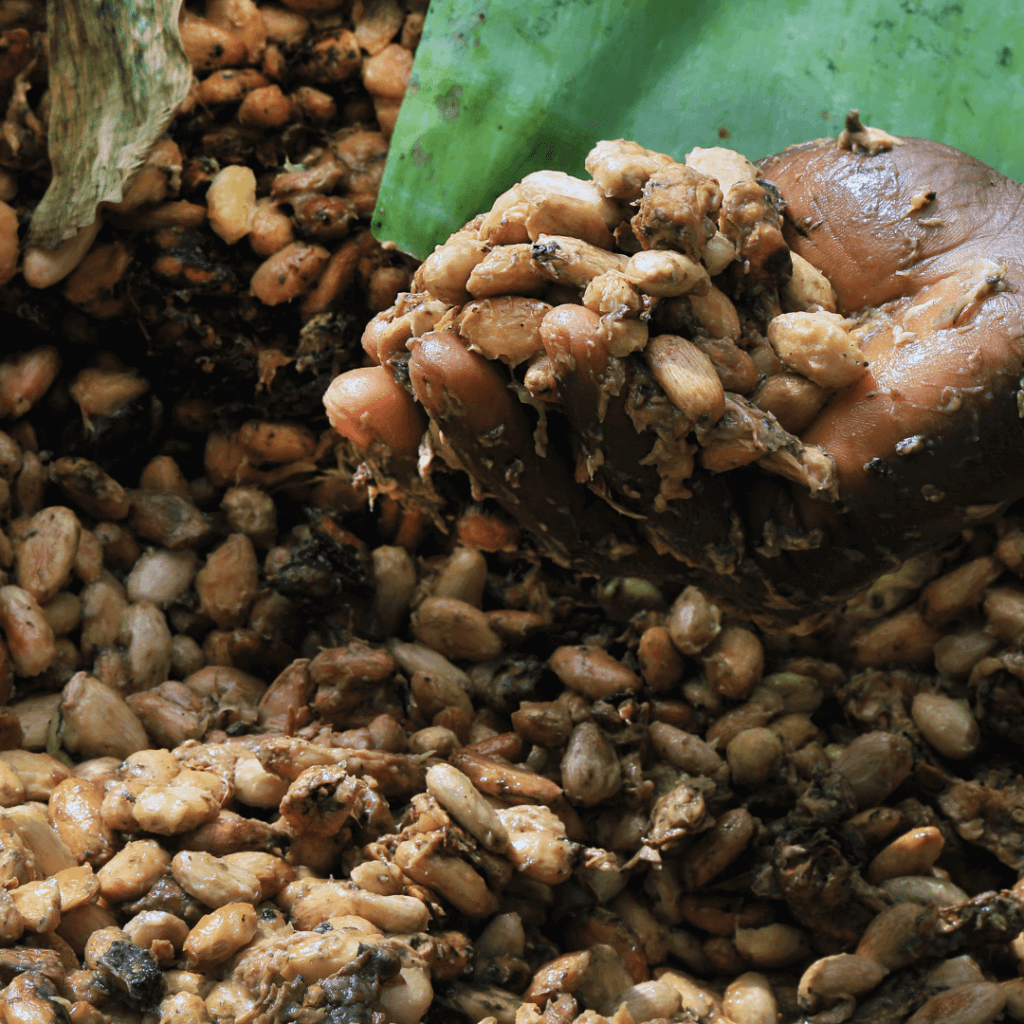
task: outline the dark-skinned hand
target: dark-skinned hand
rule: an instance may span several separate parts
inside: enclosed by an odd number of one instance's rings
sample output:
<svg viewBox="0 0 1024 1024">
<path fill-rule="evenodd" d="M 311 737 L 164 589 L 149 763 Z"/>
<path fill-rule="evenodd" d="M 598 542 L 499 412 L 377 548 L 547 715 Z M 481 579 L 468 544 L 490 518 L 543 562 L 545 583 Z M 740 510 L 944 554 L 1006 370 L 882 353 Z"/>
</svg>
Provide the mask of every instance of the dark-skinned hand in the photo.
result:
<svg viewBox="0 0 1024 1024">
<path fill-rule="evenodd" d="M 1024 438 L 1018 401 L 1024 352 L 1024 225 L 1017 218 L 1024 187 L 961 152 L 937 143 L 907 137 L 875 146 L 879 135 L 851 120 L 844 141 L 819 140 L 760 161 L 765 190 L 782 214 L 782 232 L 791 250 L 824 273 L 834 290 L 838 312 L 860 324 L 859 344 L 869 366 L 858 382 L 836 391 L 800 434 L 801 441 L 824 451 L 834 462 L 833 500 L 754 464 L 716 474 L 698 462 L 681 495 L 664 487 L 664 463 L 652 458 L 653 433 L 636 429 L 636 395 L 656 389 L 637 352 L 620 359 L 573 326 L 545 340 L 558 390 L 557 413 L 548 417 L 549 442 L 540 456 L 535 441 L 536 414 L 519 400 L 509 368 L 474 351 L 445 323 L 408 340 L 406 356 L 338 377 L 325 400 L 334 426 L 354 443 L 382 487 L 440 517 L 451 513 L 451 501 L 416 470 L 422 435 L 429 433 L 434 460 L 470 474 L 475 497 L 495 500 L 522 528 L 524 545 L 576 572 L 606 576 L 645 576 L 661 583 L 697 585 L 737 612 L 771 628 L 808 628 L 827 609 L 911 553 L 946 543 L 966 526 L 991 518 L 1024 493 Z M 772 284 L 755 292 L 749 268 L 736 263 L 713 280 L 741 309 L 748 348 L 778 307 Z M 790 264 L 784 253 L 764 273 L 783 286 Z M 650 334 L 660 333 L 656 308 Z"/>
</svg>

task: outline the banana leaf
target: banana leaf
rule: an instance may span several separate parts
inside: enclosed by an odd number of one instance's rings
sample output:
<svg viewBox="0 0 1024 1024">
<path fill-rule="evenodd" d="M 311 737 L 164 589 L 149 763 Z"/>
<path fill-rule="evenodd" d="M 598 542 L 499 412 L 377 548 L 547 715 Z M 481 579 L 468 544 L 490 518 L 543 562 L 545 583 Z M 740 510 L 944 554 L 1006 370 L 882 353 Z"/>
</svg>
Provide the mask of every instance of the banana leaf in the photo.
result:
<svg viewBox="0 0 1024 1024">
<path fill-rule="evenodd" d="M 839 133 L 848 109 L 859 108 L 863 120 L 897 134 L 929 137 L 963 149 L 1014 178 L 1024 178 L 1024 151 L 1015 132 L 1024 112 L 1024 7 L 987 0 L 783 0 L 769 5 L 762 0 L 433 0 L 393 139 L 373 224 L 375 235 L 420 258 L 529 171 L 550 167 L 583 176 L 584 155 L 598 139 L 624 137 L 680 158 L 694 146 L 727 145 L 755 159 L 801 141 Z"/>
</svg>

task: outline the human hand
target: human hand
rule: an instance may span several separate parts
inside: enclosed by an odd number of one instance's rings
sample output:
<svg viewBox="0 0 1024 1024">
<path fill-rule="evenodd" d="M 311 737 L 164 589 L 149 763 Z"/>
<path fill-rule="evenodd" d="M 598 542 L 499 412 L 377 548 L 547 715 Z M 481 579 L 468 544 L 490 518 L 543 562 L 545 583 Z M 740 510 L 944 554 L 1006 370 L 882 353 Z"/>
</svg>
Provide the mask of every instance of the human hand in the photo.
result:
<svg viewBox="0 0 1024 1024">
<path fill-rule="evenodd" d="M 369 327 L 363 344 L 379 366 L 341 376 L 325 398 L 334 425 L 360 449 L 380 485 L 441 517 L 452 507 L 416 467 L 423 450 L 470 475 L 475 496 L 489 495 L 517 521 L 536 552 L 578 572 L 697 584 L 738 612 L 774 626 L 812 625 L 818 613 L 901 557 L 943 541 L 1019 496 L 1023 488 L 1017 396 L 1023 351 L 1019 295 L 1022 237 L 1011 221 L 1022 187 L 951 148 L 919 140 L 897 140 L 852 121 L 841 140 L 810 143 L 761 162 L 764 185 L 742 180 L 753 168 L 716 150 L 694 152 L 687 162 L 722 179 L 724 200 L 663 156 L 614 151 L 588 164 L 607 198 L 590 199 L 585 189 L 551 180 L 500 200 L 424 264 L 417 281 L 431 296 L 411 297 Z M 831 282 L 844 344 L 854 353 L 839 374 L 787 352 L 771 325 L 782 309 L 809 310 L 820 335 L 833 299 L 814 266 Z M 629 232 L 627 217 L 641 194 L 637 179 L 652 180 Z M 645 244 L 658 246 L 630 263 L 608 251 L 633 252 Z M 623 274 L 638 287 L 641 309 L 627 309 L 636 294 L 619 287 Z M 708 291 L 699 257 L 717 286 Z M 798 254 L 794 278 L 786 243 Z M 592 242 L 573 249 L 571 234 Z"/>
</svg>

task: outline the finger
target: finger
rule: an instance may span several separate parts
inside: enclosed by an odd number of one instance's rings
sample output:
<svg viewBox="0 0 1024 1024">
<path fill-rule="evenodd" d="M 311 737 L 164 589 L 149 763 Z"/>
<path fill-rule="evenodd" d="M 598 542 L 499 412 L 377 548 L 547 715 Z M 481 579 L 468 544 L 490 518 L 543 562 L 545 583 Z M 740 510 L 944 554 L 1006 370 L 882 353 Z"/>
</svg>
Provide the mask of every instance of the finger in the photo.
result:
<svg viewBox="0 0 1024 1024">
<path fill-rule="evenodd" d="M 686 441 L 690 425 L 655 382 L 646 366 L 635 358 L 618 359 L 609 354 L 598 317 L 581 306 L 565 305 L 549 312 L 540 330 L 558 379 L 561 404 L 577 446 L 577 479 L 586 481 L 611 507 L 632 516 L 651 547 L 643 546 L 630 561 L 631 572 L 646 574 L 657 580 L 702 585 L 742 615 L 763 616 L 770 607 L 773 620 L 797 619 L 805 612 L 804 579 L 774 552 L 759 565 L 749 552 L 759 544 L 768 523 L 771 537 L 784 530 L 791 539 L 799 530 L 781 488 L 746 471 L 711 476 L 694 467 L 691 447 Z M 747 501 L 753 488 L 759 488 L 757 500 Z"/>
<path fill-rule="evenodd" d="M 503 371 L 480 355 L 468 351 L 453 331 L 428 332 L 411 342 L 410 375 L 415 395 L 479 490 L 492 495 L 522 526 L 531 531 L 542 552 L 563 566 L 581 558 L 580 523 L 583 511 L 583 495 L 558 459 L 537 456 L 528 415 L 508 387 Z"/>
<path fill-rule="evenodd" d="M 1009 249 L 1020 253 L 1022 234 L 1013 219 L 1019 206 L 1021 187 L 986 165 L 950 147 L 925 140 L 904 137 L 898 144 L 873 156 L 853 153 L 832 140 L 810 143 L 761 161 L 762 172 L 779 188 L 785 201 L 785 232 L 791 248 L 820 269 L 833 281 L 840 307 L 849 313 L 915 293 L 921 285 L 948 273 L 964 249 L 972 254 Z"/>
<path fill-rule="evenodd" d="M 787 235 L 795 250 L 825 272 L 836 290 L 840 308 L 853 313 L 866 304 L 890 303 L 871 318 L 861 343 L 870 369 L 856 386 L 838 394 L 802 436 L 835 457 L 843 497 L 854 502 L 854 512 L 882 516 L 899 507 L 903 532 L 925 529 L 936 536 L 963 517 L 1022 495 L 1021 431 L 1016 399 L 1024 357 L 1022 304 L 1024 232 L 1011 217 L 1022 199 L 1022 187 L 954 149 L 922 140 L 908 139 L 876 156 L 856 155 L 831 142 L 809 144 L 763 162 L 764 172 L 778 184 L 786 201 Z M 885 542 L 907 545 L 892 523 Z"/>
<path fill-rule="evenodd" d="M 427 426 L 426 418 L 411 395 L 395 381 L 391 372 L 384 367 L 376 366 L 348 371 L 334 379 L 324 396 L 324 402 L 332 427 L 351 441 L 362 456 L 376 455 L 391 465 L 392 473 L 406 471 L 415 464 L 420 440 Z"/>
</svg>

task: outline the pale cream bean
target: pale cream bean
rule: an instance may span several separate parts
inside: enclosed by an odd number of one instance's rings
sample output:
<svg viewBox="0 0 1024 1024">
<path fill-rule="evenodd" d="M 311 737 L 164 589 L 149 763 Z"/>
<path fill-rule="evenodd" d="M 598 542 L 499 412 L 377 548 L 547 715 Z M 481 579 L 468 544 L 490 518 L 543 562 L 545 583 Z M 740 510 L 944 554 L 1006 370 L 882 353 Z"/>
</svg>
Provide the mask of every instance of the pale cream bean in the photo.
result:
<svg viewBox="0 0 1024 1024">
<path fill-rule="evenodd" d="M 168 990 L 168 994 L 157 1005 L 156 1010 L 159 1015 L 159 1024 L 209 1024 L 211 1018 L 204 1000 L 196 993 L 185 991 L 172 992 Z M 169 973 L 188 974 L 192 972 L 165 972 Z M 233 1020 L 238 1019 L 233 1015 L 228 1019 Z"/>
<path fill-rule="evenodd" d="M 1024 978 L 1018 977 L 1001 982 L 1001 986 L 1006 997 L 1005 1011 L 1010 1018 L 1017 1021 L 1024 1021 Z"/>
<path fill-rule="evenodd" d="M 425 716 L 432 717 L 448 708 L 458 709 L 472 718 L 473 712 L 472 701 L 467 693 L 452 679 L 443 675 L 430 675 L 418 672 L 413 675 L 409 683 L 418 707 Z"/>
<path fill-rule="evenodd" d="M 911 875 L 926 875 L 942 852 L 944 841 L 941 831 L 932 825 L 911 830 L 887 845 L 870 863 L 865 877 L 871 884 L 876 885 L 888 878 Z"/>
<path fill-rule="evenodd" d="M 754 833 L 755 823 L 752 815 L 742 806 L 727 811 L 719 817 L 711 829 L 701 835 L 686 852 L 680 862 L 680 879 L 686 887 L 692 890 L 704 885 L 722 871 L 744 851 Z"/>
<path fill-rule="evenodd" d="M 453 325 L 471 350 L 479 352 L 489 359 L 497 359 L 513 367 L 532 358 L 545 349 L 540 331 L 541 320 L 553 307 L 538 299 L 514 295 L 481 299 L 465 304 Z"/>
<path fill-rule="evenodd" d="M 470 296 L 477 299 L 507 295 L 516 295 L 536 297 L 544 293 L 550 281 L 541 269 L 533 262 L 531 245 L 525 242 L 520 244 L 502 245 L 496 246 L 473 267 L 465 286 Z"/>
<path fill-rule="evenodd" d="M 145 749 L 150 745 L 145 731 L 139 719 L 120 696 L 100 681 L 84 672 L 77 672 L 63 689 L 60 706 L 62 744 L 69 751 L 86 757 L 113 756 L 123 758 L 136 751 Z"/>
<path fill-rule="evenodd" d="M 323 271 L 330 257 L 329 251 L 321 246 L 295 240 L 274 253 L 254 272 L 250 285 L 251 293 L 266 305 L 276 305 L 294 300 L 309 290 Z"/>
<path fill-rule="evenodd" d="M 142 911 L 125 923 L 124 930 L 129 939 L 137 946 L 149 950 L 154 941 L 169 942 L 176 952 L 180 952 L 189 932 L 189 926 L 179 917 L 164 911 Z"/>
<path fill-rule="evenodd" d="M 85 864 L 79 867 L 63 869 L 53 876 L 58 882 L 60 893 L 60 908 L 62 914 L 66 913 L 92 902 L 99 893 L 99 882 L 90 864 Z"/>
<path fill-rule="evenodd" d="M 24 250 L 22 269 L 23 276 L 27 285 L 33 288 L 46 288 L 55 284 L 69 275 L 82 261 L 97 236 L 102 225 L 102 219 L 98 217 L 95 221 L 84 227 L 79 228 L 76 234 L 62 242 L 54 249 L 44 249 L 37 247 L 29 247 Z"/>
<path fill-rule="evenodd" d="M 69 777 L 71 773 L 67 766 L 48 754 L 32 752 L 25 750 L 0 751 L 0 761 L 17 774 L 24 788 L 25 800 L 47 802 L 58 784 Z"/>
<path fill-rule="evenodd" d="M 957 678 L 969 675 L 975 665 L 993 650 L 998 644 L 999 640 L 978 626 L 965 626 L 943 636 L 936 642 L 933 649 L 935 668 L 940 675 Z"/>
<path fill-rule="evenodd" d="M 260 887 L 258 900 L 263 901 L 273 899 L 283 887 L 295 879 L 295 871 L 283 858 L 269 853 L 258 851 L 245 851 L 223 855 L 221 859 L 225 864 L 245 870 L 257 878 Z"/>
<path fill-rule="evenodd" d="M 722 760 L 716 752 L 697 736 L 666 723 L 654 722 L 649 726 L 649 733 L 653 746 L 660 756 L 686 771 L 701 774 L 714 774 L 723 764 Z"/>
<path fill-rule="evenodd" d="M 427 771 L 426 780 L 428 790 L 463 827 L 479 840 L 485 848 L 499 856 L 508 850 L 509 836 L 499 816 L 462 772 L 448 764 L 435 764 Z"/>
<path fill-rule="evenodd" d="M 145 780 L 149 782 L 169 782 L 180 774 L 181 768 L 177 760 L 169 750 L 145 749 L 131 754 L 124 760 L 119 777 L 126 780 Z"/>
<path fill-rule="evenodd" d="M 201 72 L 223 67 L 229 67 L 242 63 L 248 54 L 245 40 L 239 35 L 182 7 L 178 25 L 182 45 L 194 71 Z"/>
<path fill-rule="evenodd" d="M 924 906 L 911 902 L 901 902 L 887 908 L 879 913 L 867 927 L 854 952 L 859 956 L 875 959 L 891 972 L 910 965 L 923 954 L 931 937 L 931 930 L 937 915 L 933 906 Z"/>
<path fill-rule="evenodd" d="M 748 972 L 741 975 L 728 985 L 723 996 L 723 1012 L 733 1024 L 776 1024 L 778 1017 L 778 1004 L 770 983 L 764 975 L 754 972 Z"/>
<path fill-rule="evenodd" d="M 353 868 L 350 873 L 351 881 L 360 889 L 384 896 L 397 895 L 403 893 L 407 881 L 398 867 L 392 863 L 379 860 L 370 860 L 362 863 Z"/>
<path fill-rule="evenodd" d="M 156 841 L 149 839 L 130 842 L 97 872 L 101 894 L 107 899 L 118 902 L 136 899 L 149 890 L 153 885 L 170 867 L 171 855 Z"/>
<path fill-rule="evenodd" d="M 185 850 L 176 854 L 171 862 L 171 871 L 175 879 L 186 892 L 210 907 L 217 908 L 230 904 L 245 903 L 254 904 L 259 901 L 261 889 L 259 880 L 252 872 L 237 864 L 227 862 L 206 852 Z"/>
<path fill-rule="evenodd" d="M 104 822 L 101 812 L 103 794 L 97 786 L 87 780 L 76 778 L 66 778 L 55 786 L 49 798 L 49 816 L 57 832 L 80 863 L 87 863 L 97 869 L 111 859 L 115 852 L 117 841 L 113 832 Z"/>
<path fill-rule="evenodd" d="M 959 956 L 947 958 L 928 971 L 923 980 L 926 987 L 932 990 L 946 990 L 964 985 L 984 982 L 985 978 L 976 960 L 969 955 L 965 954 Z"/>
<path fill-rule="evenodd" d="M 605 196 L 632 202 L 640 198 L 643 187 L 658 169 L 674 162 L 670 156 L 646 149 L 637 143 L 621 139 L 600 141 L 591 150 L 585 160 L 585 168 Z"/>
<path fill-rule="evenodd" d="M 53 383 L 61 366 L 61 359 L 57 349 L 50 345 L 43 345 L 4 359 L 0 363 L 0 419 L 17 419 L 24 415 L 40 401 Z"/>
<path fill-rule="evenodd" d="M 867 362 L 858 345 L 845 328 L 843 318 L 837 314 L 825 312 L 794 312 L 779 315 L 769 322 L 767 334 L 768 341 L 787 367 L 826 388 L 841 388 L 856 383 L 867 369 Z"/>
<path fill-rule="evenodd" d="M 472 692 L 472 683 L 468 674 L 453 664 L 442 654 L 420 643 L 404 643 L 396 639 L 390 639 L 387 645 L 387 650 L 404 673 L 409 677 L 418 672 L 427 675 L 439 675 L 450 679 L 467 692 Z"/>
<path fill-rule="evenodd" d="M 131 808 L 132 818 L 143 830 L 161 835 L 175 835 L 190 831 L 216 819 L 220 810 L 220 804 L 208 791 L 197 786 L 172 784 L 146 786 L 139 791 Z"/>
<path fill-rule="evenodd" d="M 23 781 L 15 771 L 4 761 L 0 759 L 0 806 L 7 807 L 18 805 L 26 799 L 26 787 Z"/>
<path fill-rule="evenodd" d="M 268 548 L 274 544 L 277 536 L 277 522 L 276 507 L 272 497 L 259 489 L 251 487 L 234 487 L 226 491 L 220 505 L 231 530 L 249 536 L 255 547 Z"/>
<path fill-rule="evenodd" d="M 939 693 L 917 693 L 913 699 L 911 713 L 915 723 L 928 743 L 943 756 L 958 760 L 968 757 L 975 752 L 980 741 L 980 731 L 968 700 L 956 700 Z"/>
<path fill-rule="evenodd" d="M 681 995 L 678 990 L 664 981 L 654 980 L 639 983 L 615 995 L 604 1007 L 605 1013 L 613 1015 L 624 1004 L 633 1021 L 644 1022 L 655 1019 L 669 1019 L 677 1013 L 681 1005 Z"/>
<path fill-rule="evenodd" d="M 158 548 L 144 552 L 135 563 L 125 582 L 127 596 L 130 602 L 149 602 L 164 610 L 189 588 L 195 575 L 198 560 L 195 552 L 188 549 L 175 551 Z"/>
<path fill-rule="evenodd" d="M 190 931 L 183 948 L 190 967 L 200 967 L 207 970 L 222 962 L 249 943 L 257 932 L 257 915 L 251 903 L 236 902 L 224 905 L 202 918 Z"/>
<path fill-rule="evenodd" d="M 566 837 L 565 824 L 547 807 L 522 805 L 517 807 L 501 809 L 496 812 L 507 833 L 509 841 L 508 858 L 515 867 L 527 877 L 548 885 L 556 885 L 570 878 L 576 859 L 574 846 Z"/>
<path fill-rule="evenodd" d="M 417 1024 L 430 1007 L 433 1000 L 433 991 L 430 972 L 426 967 L 414 965 L 401 968 L 396 983 L 389 983 L 381 988 L 378 999 L 383 1011 L 394 1024 Z"/>
<path fill-rule="evenodd" d="M 28 932 L 44 934 L 54 931 L 60 922 L 60 893 L 59 884 L 56 878 L 52 877 L 42 881 L 28 882 L 10 891 L 11 899 Z"/>
<path fill-rule="evenodd" d="M 233 780 L 236 799 L 243 804 L 254 807 L 269 808 L 277 808 L 288 790 L 288 782 L 265 768 L 255 756 L 239 757 L 234 768 Z"/>
<path fill-rule="evenodd" d="M 709 357 L 691 341 L 675 335 L 663 334 L 651 339 L 642 353 L 653 376 L 671 402 L 693 423 L 710 427 L 722 417 L 725 409 L 725 393 L 723 385 Z"/>
<path fill-rule="evenodd" d="M 809 948 L 806 936 L 801 929 L 782 923 L 776 923 L 757 928 L 736 928 L 734 941 L 737 949 L 755 967 L 766 969 L 774 969 L 784 967 L 803 959 L 807 954 Z"/>
<path fill-rule="evenodd" d="M 7 889 L 0 889 L 0 946 L 10 946 L 17 942 L 23 935 L 25 928 L 25 924 Z"/>
<path fill-rule="evenodd" d="M 130 605 L 123 616 L 117 642 L 119 647 L 124 653 L 131 689 L 138 691 L 147 691 L 169 679 L 172 650 L 172 638 L 164 613 L 151 602 L 138 602 Z"/>
<path fill-rule="evenodd" d="M 295 47 L 310 34 L 311 26 L 309 20 L 296 11 L 270 4 L 264 4 L 259 7 L 267 40 L 285 47 Z M 310 8 L 312 13 L 319 13 L 314 6 Z"/>
<path fill-rule="evenodd" d="M 941 907 L 950 906 L 967 901 L 969 898 L 962 888 L 947 880 L 930 876 L 899 876 L 882 880 L 878 886 L 898 900 L 926 904 L 933 903 Z"/>
<path fill-rule="evenodd" d="M 416 273 L 417 290 L 425 290 L 433 297 L 452 306 L 460 306 L 471 299 L 467 286 L 474 268 L 483 261 L 490 250 L 487 245 L 470 237 L 457 235 L 429 255 Z"/>
<path fill-rule="evenodd" d="M 216 173 L 206 192 L 207 215 L 210 226 L 228 245 L 236 243 L 249 232 L 256 207 L 256 180 L 253 171 L 246 166 L 228 165 Z M 250 93 L 243 104 L 249 100 L 254 93 Z M 274 86 L 278 93 L 280 89 Z"/>
<path fill-rule="evenodd" d="M 26 803 L 21 805 L 8 808 L 0 812 L 0 819 L 6 832 L 14 832 L 31 855 L 39 875 L 52 876 L 65 869 L 79 866 L 77 860 L 53 827 L 46 813 L 45 805 L 34 803 Z"/>
<path fill-rule="evenodd" d="M 782 288 L 780 294 L 785 312 L 809 312 L 822 311 L 836 313 L 836 298 L 834 290 L 826 277 L 806 259 L 795 252 L 791 252 L 792 275 Z"/>
<path fill-rule="evenodd" d="M 444 895 L 458 910 L 470 917 L 488 917 L 497 909 L 497 900 L 479 874 L 467 863 L 455 857 L 437 852 L 437 840 L 426 835 L 400 843 L 395 850 L 395 863 L 410 877 Z"/>
<path fill-rule="evenodd" d="M 624 270 L 625 277 L 645 294 L 660 297 L 672 297 L 692 293 L 706 293 L 710 287 L 710 279 L 706 268 L 681 253 L 668 250 L 645 250 L 631 256 Z"/>
<path fill-rule="evenodd" d="M 29 592 L 17 586 L 9 585 L 0 587 L 0 626 L 3 630 L 16 675 L 28 677 L 37 676 L 46 670 L 53 662 L 57 654 L 54 634 L 39 603 Z"/>
<path fill-rule="evenodd" d="M 408 609 L 416 584 L 416 572 L 411 556 L 404 548 L 393 546 L 379 546 L 371 552 L 375 579 L 377 584 L 373 600 L 373 607 L 379 633 L 386 636 L 393 634 L 398 624 Z"/>
</svg>

